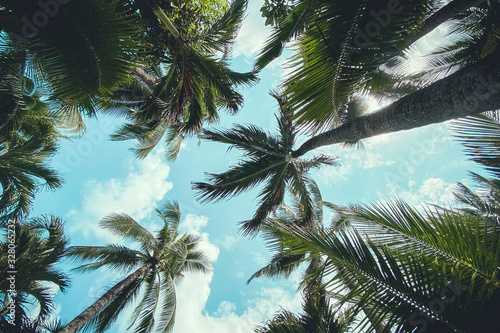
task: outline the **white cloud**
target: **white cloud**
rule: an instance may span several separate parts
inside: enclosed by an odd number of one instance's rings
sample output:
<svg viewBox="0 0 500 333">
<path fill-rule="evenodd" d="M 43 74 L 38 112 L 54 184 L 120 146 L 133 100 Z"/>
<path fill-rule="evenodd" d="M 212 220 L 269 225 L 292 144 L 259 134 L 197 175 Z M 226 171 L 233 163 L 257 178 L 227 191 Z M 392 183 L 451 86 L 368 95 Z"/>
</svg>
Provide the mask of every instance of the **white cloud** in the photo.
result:
<svg viewBox="0 0 500 333">
<path fill-rule="evenodd" d="M 198 216 L 194 214 L 187 214 L 185 219 L 180 223 L 179 229 L 185 232 L 192 234 L 200 234 L 202 228 L 206 227 L 206 226 L 208 222 L 208 218 L 204 216 Z"/>
<path fill-rule="evenodd" d="M 353 172 L 353 165 L 350 161 L 346 161 L 342 160 L 340 166 L 325 166 L 321 168 L 318 172 L 318 179 L 321 179 L 323 183 L 337 185 L 348 180 L 348 176 L 350 176 Z"/>
<path fill-rule="evenodd" d="M 135 219 L 140 220 L 150 215 L 158 203 L 173 186 L 171 182 L 167 181 L 170 169 L 168 165 L 162 162 L 159 156 L 152 154 L 143 160 L 130 162 L 130 169 L 128 175 L 121 179 L 112 179 L 102 182 L 92 180 L 87 182 L 81 209 L 70 212 L 69 218 L 76 220 L 69 231 L 73 233 L 78 232 L 87 237 L 92 234 L 100 238 L 117 241 L 98 227 L 98 223 L 102 218 L 111 213 L 127 213 Z"/>
<path fill-rule="evenodd" d="M 370 169 L 383 166 L 387 166 L 395 163 L 395 161 L 389 158 L 385 148 L 392 143 L 387 135 L 380 138 L 376 137 L 372 139 L 363 141 L 363 149 L 351 148 L 345 148 L 340 145 L 335 145 L 323 147 L 317 150 L 322 153 L 337 156 L 339 157 L 340 166 L 328 167 L 322 167 L 318 173 L 319 178 L 324 182 L 328 184 L 333 184 L 337 185 L 348 180 L 349 176 L 353 174 L 355 170 L 366 169 Z"/>
<path fill-rule="evenodd" d="M 222 247 L 228 251 L 230 251 L 234 248 L 237 243 L 238 242 L 237 237 L 230 235 L 225 235 L 220 243 Z"/>
<path fill-rule="evenodd" d="M 392 184 L 388 184 L 388 192 L 392 195 L 402 199 L 414 206 L 419 208 L 423 203 L 435 204 L 445 206 L 452 204 L 455 199 L 453 193 L 455 186 L 455 184 L 447 182 L 440 178 L 435 178 L 431 177 L 424 180 L 417 189 L 415 180 L 410 180 L 408 184 L 410 188 L 409 190 L 404 190 L 399 186 Z"/>
<path fill-rule="evenodd" d="M 187 214 L 185 218 L 181 222 L 179 226 L 179 233 L 183 233 L 185 232 L 189 234 L 197 235 L 201 238 L 198 244 L 198 249 L 205 253 L 209 259 L 214 263 L 217 259 L 220 252 L 219 248 L 210 242 L 208 233 L 200 231 L 207 225 L 209 219 L 204 216 L 200 216 L 193 214 Z"/>
<path fill-rule="evenodd" d="M 390 165 L 394 163 L 394 161 L 390 160 L 385 160 L 380 152 L 367 151 L 365 154 L 359 155 L 361 160 L 364 162 L 363 165 L 363 169 L 369 169 L 381 166 L 385 166 Z"/>
<path fill-rule="evenodd" d="M 242 55 L 246 57 L 251 58 L 257 54 L 263 46 L 267 38 L 271 34 L 271 29 L 264 24 L 265 20 L 261 17 L 260 8 L 262 7 L 263 1 L 250 1 L 247 11 L 247 16 L 244 20 L 235 43 L 233 53 L 235 57 Z"/>
<path fill-rule="evenodd" d="M 246 333 L 250 332 L 258 325 L 275 315 L 280 309 L 280 307 L 296 312 L 300 311 L 300 307 L 301 297 L 300 293 L 291 294 L 281 288 L 264 288 L 259 292 L 258 296 L 248 301 L 248 306 L 240 316 L 236 314 L 236 305 L 226 301 L 222 301 L 217 310 L 212 316 L 204 311 L 204 307 L 210 293 L 209 282 L 208 277 L 186 277 L 178 290 L 178 309 L 174 333 L 188 332 L 207 333 Z"/>
<path fill-rule="evenodd" d="M 214 314 L 215 317 L 221 317 L 230 315 L 231 313 L 236 311 L 236 304 L 226 301 L 222 301 L 219 305 L 218 309 L 217 310 Z"/>
</svg>

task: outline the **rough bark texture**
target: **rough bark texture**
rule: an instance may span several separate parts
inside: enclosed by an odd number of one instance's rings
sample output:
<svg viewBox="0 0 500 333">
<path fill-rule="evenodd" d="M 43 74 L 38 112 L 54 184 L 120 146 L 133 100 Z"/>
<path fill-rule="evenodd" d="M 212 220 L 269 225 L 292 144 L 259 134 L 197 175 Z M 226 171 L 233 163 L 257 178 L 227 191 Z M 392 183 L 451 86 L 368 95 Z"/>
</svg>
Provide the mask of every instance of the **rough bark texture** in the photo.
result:
<svg viewBox="0 0 500 333">
<path fill-rule="evenodd" d="M 485 1 L 486 0 L 454 0 L 449 3 L 432 15 L 427 19 L 422 27 L 413 37 L 411 43 L 413 43 L 433 30 L 441 24 L 453 18 L 455 14 L 460 13 L 472 7 L 476 6 Z"/>
<path fill-rule="evenodd" d="M 311 150 L 322 146 L 345 142 L 355 142 L 359 140 L 381 134 L 410 129 L 444 121 L 471 115 L 500 108 L 500 64 L 498 52 L 475 64 L 465 68 L 418 91 L 409 95 L 374 113 L 354 119 L 334 129 L 315 136 L 307 141 L 297 150 L 291 153 L 293 157 L 299 157 Z"/>
<path fill-rule="evenodd" d="M 148 269 L 152 266 L 152 262 L 144 265 L 131 274 L 123 280 L 114 286 L 95 302 L 76 317 L 62 329 L 58 333 L 75 333 L 79 331 L 83 326 L 103 309 L 115 296 L 125 288 L 132 282 L 138 278 Z"/>
</svg>

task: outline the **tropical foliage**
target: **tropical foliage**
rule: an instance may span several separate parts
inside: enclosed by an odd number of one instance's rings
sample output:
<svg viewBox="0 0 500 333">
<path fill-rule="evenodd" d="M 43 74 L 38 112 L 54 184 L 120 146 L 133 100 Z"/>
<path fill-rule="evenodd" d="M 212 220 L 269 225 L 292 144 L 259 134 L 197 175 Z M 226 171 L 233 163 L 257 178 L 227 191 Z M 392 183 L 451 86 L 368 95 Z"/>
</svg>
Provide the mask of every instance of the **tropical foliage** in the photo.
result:
<svg viewBox="0 0 500 333">
<path fill-rule="evenodd" d="M 305 302 L 303 305 L 303 314 L 296 315 L 284 309 L 272 319 L 267 322 L 264 326 L 260 326 L 255 329 L 255 333 L 337 333 L 348 332 L 351 323 L 337 314 L 330 305 L 330 301 L 327 297 L 323 295 L 315 302 Z"/>
<path fill-rule="evenodd" d="M 136 332 L 170 331 L 175 321 L 176 297 L 174 285 L 187 272 L 195 272 L 208 273 L 212 270 L 210 262 L 206 255 L 198 249 L 199 236 L 187 234 L 179 236 L 178 229 L 182 217 L 178 203 L 167 201 L 155 211 L 164 224 L 155 236 L 126 214 L 113 214 L 101 220 L 100 225 L 111 234 L 137 243 L 139 250 L 116 244 L 111 244 L 104 246 L 73 246 L 68 249 L 67 256 L 85 263 L 74 270 L 84 273 L 104 268 L 121 273 L 130 273 L 127 277 L 109 290 L 97 301 L 64 327 L 60 332 L 77 332 L 83 327 L 87 330 L 102 332 L 106 330 L 115 322 L 122 311 L 128 306 L 134 305 L 135 309 L 130 321 L 130 327 Z"/>
<path fill-rule="evenodd" d="M 221 174 L 208 173 L 206 182 L 192 182 L 198 197 L 203 203 L 227 199 L 256 188 L 259 202 L 253 217 L 240 223 L 242 235 L 263 235 L 274 255 L 269 263 L 250 277 L 287 277 L 299 268 L 304 271 L 299 288 L 303 294 L 303 310 L 300 315 L 283 310 L 255 332 L 494 332 L 499 325 L 500 199 L 499 125 L 500 91 L 500 4 L 496 1 L 470 0 L 433 1 L 417 0 L 384 1 L 374 0 L 327 1 L 309 0 L 265 0 L 261 12 L 272 32 L 256 59 L 253 71 L 239 72 L 231 69 L 230 54 L 247 9 L 248 0 L 108 0 L 50 1 L 0 0 L 0 225 L 4 239 L 0 243 L 0 331 L 37 333 L 90 331 L 103 332 L 111 328 L 126 307 L 134 308 L 128 329 L 137 332 L 170 331 L 174 325 L 177 299 L 174 286 L 186 272 L 212 273 L 210 261 L 199 248 L 200 238 L 190 234 L 178 235 L 181 213 L 178 203 L 169 200 L 155 211 L 164 225 L 154 234 L 126 214 L 113 214 L 100 221 L 103 228 L 126 243 L 68 248 L 62 221 L 54 217 L 26 220 L 36 194 L 41 189 L 57 189 L 63 182 L 48 160 L 57 152 L 59 140 L 85 133 L 85 117 L 112 114 L 122 117 L 112 140 L 136 140 L 135 157 L 144 159 L 163 139 L 167 144 L 167 159 L 176 160 L 185 137 L 221 142 L 243 153 L 240 161 Z M 459 118 L 451 127 L 468 156 L 485 167 L 492 179 L 473 172 L 474 188 L 459 182 L 454 195 L 459 206 L 440 207 L 432 203 L 419 209 L 395 198 L 378 204 L 342 207 L 324 201 L 310 172 L 325 165 L 336 166 L 338 159 L 324 155 L 303 156 L 321 146 L 336 144 L 350 147 L 369 137 Z M 276 134 L 251 124 L 237 124 L 229 129 L 215 128 L 223 112 L 235 116 L 244 104 L 241 88 L 258 82 L 257 76 L 289 47 L 288 73 L 272 94 L 279 105 Z M 70 280 L 56 266 L 64 255 L 80 263 L 77 273 L 106 269 L 126 276 L 67 325 L 52 318 L 56 289 L 66 291 Z M 427 56 L 426 64 L 413 69 L 410 61 L 419 41 L 440 25 L 446 32 Z M 368 112 L 367 101 L 372 98 L 387 105 L 376 112 Z M 334 209 L 336 218 L 330 226 L 324 220 L 323 206 Z M 8 271 L 16 269 L 16 293 L 9 292 Z M 11 325 L 10 304 L 15 304 L 15 326 Z"/>
<path fill-rule="evenodd" d="M 137 9 L 145 20 L 144 24 L 151 28 L 156 33 L 147 35 L 147 41 L 152 47 L 150 63 L 145 70 L 141 69 L 135 70 L 136 81 L 123 88 L 122 95 L 136 97 L 124 101 L 128 109 L 123 109 L 132 122 L 123 126 L 114 136 L 115 140 L 137 139 L 139 143 L 135 150 L 136 156 L 143 158 L 155 147 L 165 134 L 169 145 L 167 157 L 176 159 L 183 137 L 199 133 L 204 123 L 213 123 L 219 120 L 219 109 L 224 109 L 231 114 L 236 114 L 243 103 L 243 96 L 235 89 L 242 85 L 249 85 L 257 80 L 253 72 L 243 73 L 230 70 L 227 57 L 241 23 L 247 2 L 243 0 L 234 0 L 231 5 L 216 17 L 205 18 L 194 4 L 182 1 L 170 3 L 173 8 L 164 8 L 173 14 L 172 21 L 161 11 L 155 10 L 161 21 L 151 12 L 151 8 L 138 5 Z"/>
<path fill-rule="evenodd" d="M 69 287 L 69 277 L 60 271 L 56 266 L 62 258 L 67 248 L 68 241 L 63 232 L 63 222 L 58 218 L 51 216 L 22 221 L 15 220 L 3 221 L 2 229 L 3 239 L 0 243 L 1 253 L 0 260 L 1 276 L 0 287 L 0 296 L 2 303 L 0 310 L 0 329 L 4 332 L 44 332 L 43 328 L 47 326 L 51 318 L 51 314 L 55 307 L 54 297 L 58 289 L 63 292 Z M 14 311 L 10 310 L 14 305 Z"/>
<path fill-rule="evenodd" d="M 326 289 L 338 297 L 338 306 L 350 305 L 349 315 L 355 318 L 368 308 L 371 313 L 359 322 L 357 328 L 371 332 L 371 326 L 381 323 L 399 332 L 413 332 L 417 329 L 429 328 L 433 331 L 448 332 L 458 331 L 462 332 L 489 331 L 498 325 L 497 319 L 492 315 L 496 311 L 499 294 L 497 265 L 498 259 L 498 225 L 485 219 L 479 219 L 455 212 L 431 211 L 422 214 L 402 201 L 392 201 L 387 203 L 368 207 L 353 206 L 343 211 L 342 223 L 330 228 L 307 229 L 296 226 L 274 224 L 267 226 L 271 230 L 270 245 L 287 254 L 294 255 L 309 253 L 316 253 L 324 258 L 325 264 L 316 274 L 324 275 Z M 280 239 L 276 240 L 275 234 L 281 235 Z"/>
<path fill-rule="evenodd" d="M 296 139 L 297 130 L 283 108 L 277 118 L 279 134 L 274 136 L 260 128 L 250 125 L 239 125 L 229 130 L 205 130 L 202 138 L 227 144 L 244 152 L 244 158 L 240 163 L 221 174 L 208 174 L 209 183 L 198 182 L 193 184 L 193 188 L 200 191 L 199 197 L 205 201 L 221 200 L 238 194 L 264 182 L 264 187 L 259 194 L 260 204 L 251 220 L 242 222 L 242 233 L 253 233 L 259 230 L 262 223 L 266 217 L 284 202 L 287 187 L 291 194 L 297 197 L 305 212 L 301 224 L 310 225 L 314 217 L 311 197 L 307 187 L 313 183 L 308 174 L 311 169 L 318 168 L 323 165 L 335 165 L 335 158 L 321 154 L 311 159 L 292 158 L 291 151 Z M 277 99 L 281 106 L 282 101 Z"/>
</svg>

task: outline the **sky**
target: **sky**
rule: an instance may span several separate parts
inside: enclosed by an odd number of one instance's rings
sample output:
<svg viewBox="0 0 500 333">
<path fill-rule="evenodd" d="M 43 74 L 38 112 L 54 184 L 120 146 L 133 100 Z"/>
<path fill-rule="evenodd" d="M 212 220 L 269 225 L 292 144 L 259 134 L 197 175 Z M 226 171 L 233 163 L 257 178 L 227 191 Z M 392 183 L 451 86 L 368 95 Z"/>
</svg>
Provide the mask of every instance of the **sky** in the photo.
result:
<svg viewBox="0 0 500 333">
<path fill-rule="evenodd" d="M 204 172 L 219 173 L 238 161 L 239 153 L 234 150 L 228 152 L 225 145 L 209 142 L 199 142 L 195 139 L 187 140 L 176 162 L 167 162 L 161 145 L 143 160 L 137 160 L 129 150 L 134 142 L 111 142 L 108 137 L 121 123 L 121 119 L 99 115 L 98 119 L 88 119 L 86 136 L 64 141 L 51 163 L 66 178 L 62 188 L 55 191 L 40 192 L 35 201 L 32 215 L 51 214 L 62 217 L 66 221 L 65 229 L 73 245 L 102 245 L 124 242 L 98 228 L 98 221 L 110 213 L 126 213 L 153 232 L 161 227 L 154 213 L 155 207 L 164 200 L 178 200 L 183 214 L 180 231 L 201 235 L 200 248 L 213 260 L 214 272 L 208 275 L 188 274 L 177 287 L 178 309 L 174 332 L 225 333 L 251 332 L 253 328 L 270 318 L 282 308 L 296 312 L 300 311 L 301 297 L 296 290 L 300 275 L 299 271 L 288 279 L 256 279 L 247 285 L 246 280 L 269 260 L 271 256 L 261 238 L 246 239 L 238 233 L 238 222 L 251 218 L 257 205 L 258 188 L 226 201 L 204 205 L 196 201 L 190 182 L 204 180 Z M 313 152 L 337 156 L 340 163 L 339 167 L 325 167 L 312 173 L 319 186 L 324 200 L 340 205 L 357 202 L 368 204 L 397 196 L 415 205 L 427 202 L 446 204 L 453 200 L 452 190 L 456 182 L 471 184 L 466 170 L 480 172 L 479 168 L 465 157 L 459 144 L 454 141 L 448 129 L 449 124 L 445 123 L 376 137 L 364 140 L 364 149 L 346 148 L 338 145 L 319 148 Z M 276 123 L 274 114 L 279 108 L 268 92 L 276 86 L 287 72 L 283 56 L 274 62 L 260 74 L 260 84 L 242 90 L 246 104 L 237 116 L 223 116 L 218 126 L 227 128 L 236 123 L 252 123 L 274 132 Z M 125 277 L 104 269 L 92 274 L 72 274 L 72 287 L 64 294 L 56 294 L 57 316 L 66 321 L 71 320 L 100 296 L 104 290 Z M 260 15 L 261 0 L 250 0 L 248 11 L 233 52 L 233 68 L 240 71 L 251 71 L 255 57 L 270 32 Z M 133 309 L 126 309 L 111 332 L 127 332 L 128 318 Z M 433 38 L 422 41 L 416 49 L 417 54 L 422 54 L 433 45 Z M 72 265 L 66 264 L 62 267 L 67 271 Z"/>
</svg>

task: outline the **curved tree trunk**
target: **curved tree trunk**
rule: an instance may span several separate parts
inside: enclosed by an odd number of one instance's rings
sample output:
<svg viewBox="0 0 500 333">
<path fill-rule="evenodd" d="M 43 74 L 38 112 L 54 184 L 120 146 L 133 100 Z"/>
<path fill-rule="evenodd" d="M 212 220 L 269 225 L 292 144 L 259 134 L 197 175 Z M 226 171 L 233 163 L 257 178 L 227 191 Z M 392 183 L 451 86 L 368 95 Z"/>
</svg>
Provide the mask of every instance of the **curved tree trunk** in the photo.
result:
<svg viewBox="0 0 500 333">
<path fill-rule="evenodd" d="M 292 157 L 300 157 L 309 151 L 322 146 L 346 142 L 353 142 L 376 135 L 410 129 L 444 121 L 463 117 L 500 108 L 500 63 L 498 59 L 499 53 L 497 52 L 475 64 L 462 69 L 453 74 L 401 99 L 374 113 L 356 118 L 343 124 L 336 128 L 315 136 L 308 140 L 298 149 L 292 152 Z"/>
<path fill-rule="evenodd" d="M 79 331 L 84 325 L 96 315 L 118 294 L 132 282 L 137 279 L 149 269 L 154 264 L 150 263 L 147 263 L 128 276 L 123 280 L 114 286 L 109 290 L 95 302 L 90 306 L 86 309 L 63 328 L 58 333 L 75 333 Z"/>
</svg>

